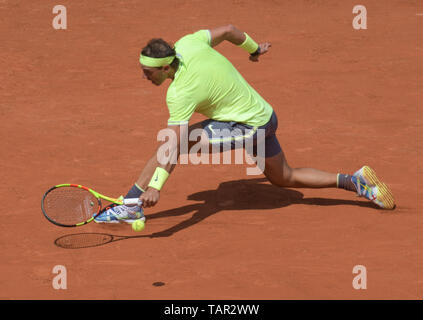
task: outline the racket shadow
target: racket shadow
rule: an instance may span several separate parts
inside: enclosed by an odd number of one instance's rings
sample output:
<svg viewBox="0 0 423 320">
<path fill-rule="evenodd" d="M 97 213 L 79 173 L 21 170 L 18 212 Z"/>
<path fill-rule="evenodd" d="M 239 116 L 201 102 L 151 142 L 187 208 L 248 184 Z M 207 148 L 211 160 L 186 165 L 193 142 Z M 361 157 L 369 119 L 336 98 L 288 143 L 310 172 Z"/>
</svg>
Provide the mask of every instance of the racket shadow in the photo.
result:
<svg viewBox="0 0 423 320">
<path fill-rule="evenodd" d="M 55 245 L 61 248 L 68 249 L 77 249 L 93 247 L 101 246 L 110 243 L 133 238 L 147 238 L 151 235 L 126 236 L 114 235 L 106 233 L 77 233 L 75 234 L 68 234 L 57 238 L 54 242 Z"/>
</svg>

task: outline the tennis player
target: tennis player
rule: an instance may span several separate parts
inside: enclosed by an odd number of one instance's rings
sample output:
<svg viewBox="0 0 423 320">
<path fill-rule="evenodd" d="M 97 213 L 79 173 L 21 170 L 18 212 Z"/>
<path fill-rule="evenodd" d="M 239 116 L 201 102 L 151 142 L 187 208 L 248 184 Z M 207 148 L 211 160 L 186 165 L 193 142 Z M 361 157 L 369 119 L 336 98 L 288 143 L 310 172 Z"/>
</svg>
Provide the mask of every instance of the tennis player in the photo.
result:
<svg viewBox="0 0 423 320">
<path fill-rule="evenodd" d="M 248 52 L 251 62 L 258 62 L 260 57 L 269 51 L 271 44 L 266 42 L 258 44 L 247 34 L 232 25 L 228 25 L 209 30 L 201 30 L 183 37 L 173 46 L 161 39 L 152 39 L 142 50 L 139 61 L 145 78 L 157 86 L 170 79 L 166 100 L 170 116 L 168 120 L 167 129 L 173 131 L 176 138 L 169 151 L 168 158 L 173 160 L 181 155 L 180 137 L 187 137 L 196 129 L 202 129 L 211 153 L 212 146 L 221 145 L 221 151 L 226 143 L 233 149 L 240 145 L 235 141 L 252 142 L 255 146 L 253 154 L 257 156 L 257 145 L 263 141 L 257 138 L 260 131 L 264 132 L 264 168 L 263 173 L 273 185 L 292 188 L 339 188 L 354 192 L 359 196 L 364 197 L 383 209 L 392 209 L 396 206 L 392 193 L 386 184 L 380 181 L 370 167 L 364 166 L 353 174 L 330 173 L 311 168 L 293 168 L 288 164 L 275 133 L 278 126 L 277 117 L 271 106 L 250 86 L 230 62 L 214 48 L 225 40 Z M 157 153 L 148 161 L 139 178 L 125 197 L 130 198 L 139 197 L 143 202 L 143 207 L 155 206 L 159 200 L 161 190 L 175 166 L 175 161 L 166 161 L 159 147 Z M 116 206 L 106 210 L 95 219 L 96 222 L 115 223 L 122 221 L 131 223 L 136 219 L 145 219 L 142 208 L 136 207 Z M 204 115 L 209 119 L 189 126 L 189 121 L 194 111 Z M 192 145 L 190 141 L 188 151 Z"/>
</svg>

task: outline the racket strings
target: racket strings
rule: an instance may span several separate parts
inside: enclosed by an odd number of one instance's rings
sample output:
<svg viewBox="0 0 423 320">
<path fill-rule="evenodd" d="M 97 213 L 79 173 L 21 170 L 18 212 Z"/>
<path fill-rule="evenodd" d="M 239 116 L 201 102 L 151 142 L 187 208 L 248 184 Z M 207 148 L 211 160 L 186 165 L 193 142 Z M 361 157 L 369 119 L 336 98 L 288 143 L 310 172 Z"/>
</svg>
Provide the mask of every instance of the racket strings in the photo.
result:
<svg viewBox="0 0 423 320">
<path fill-rule="evenodd" d="M 93 217 L 99 210 L 99 203 L 96 197 L 86 190 L 73 187 L 62 187 L 51 190 L 44 199 L 44 208 L 47 215 L 53 220 L 61 224 L 72 225 L 84 222 Z"/>
</svg>

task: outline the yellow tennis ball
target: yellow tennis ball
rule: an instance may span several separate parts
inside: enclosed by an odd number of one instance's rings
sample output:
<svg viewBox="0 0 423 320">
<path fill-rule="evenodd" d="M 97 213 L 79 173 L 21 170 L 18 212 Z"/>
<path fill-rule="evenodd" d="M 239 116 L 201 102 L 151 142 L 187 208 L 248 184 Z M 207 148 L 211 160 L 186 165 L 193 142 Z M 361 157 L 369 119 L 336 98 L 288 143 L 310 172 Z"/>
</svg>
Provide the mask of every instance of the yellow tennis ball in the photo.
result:
<svg viewBox="0 0 423 320">
<path fill-rule="evenodd" d="M 145 224 L 144 221 L 140 220 L 136 220 L 136 221 L 132 223 L 132 229 L 137 232 L 141 231 L 145 228 Z"/>
</svg>

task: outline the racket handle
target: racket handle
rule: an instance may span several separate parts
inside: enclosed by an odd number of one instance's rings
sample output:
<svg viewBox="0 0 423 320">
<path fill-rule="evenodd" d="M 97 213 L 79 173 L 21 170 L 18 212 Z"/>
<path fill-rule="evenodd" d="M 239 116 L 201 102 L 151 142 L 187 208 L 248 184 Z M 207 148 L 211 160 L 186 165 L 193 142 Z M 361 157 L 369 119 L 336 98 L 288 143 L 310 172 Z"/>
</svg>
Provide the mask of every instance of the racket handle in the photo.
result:
<svg viewBox="0 0 423 320">
<path fill-rule="evenodd" d="M 136 205 L 141 206 L 142 202 L 139 198 L 127 198 L 129 199 L 124 199 L 123 202 L 124 205 L 132 206 Z"/>
</svg>

